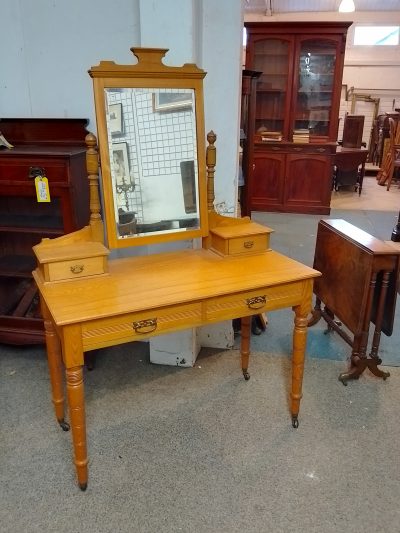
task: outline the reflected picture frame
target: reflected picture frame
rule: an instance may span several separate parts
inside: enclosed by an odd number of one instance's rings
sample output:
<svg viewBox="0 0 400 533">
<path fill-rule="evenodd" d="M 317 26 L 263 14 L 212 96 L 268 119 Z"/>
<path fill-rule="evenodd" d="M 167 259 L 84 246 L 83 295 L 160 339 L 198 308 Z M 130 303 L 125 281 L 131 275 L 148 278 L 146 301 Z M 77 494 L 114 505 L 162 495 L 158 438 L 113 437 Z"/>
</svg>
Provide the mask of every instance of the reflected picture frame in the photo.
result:
<svg viewBox="0 0 400 533">
<path fill-rule="evenodd" d="M 126 142 L 121 142 L 117 143 L 112 143 L 112 152 L 111 156 L 112 166 L 112 174 L 114 178 L 116 187 L 123 186 L 131 182 L 129 160 L 127 144 Z"/>
<path fill-rule="evenodd" d="M 114 104 L 110 104 L 108 108 L 109 110 L 109 130 L 112 136 L 119 135 L 123 133 L 122 107 L 122 103 L 118 103 Z"/>
<path fill-rule="evenodd" d="M 192 97 L 191 93 L 181 92 L 154 92 L 153 95 L 153 110 L 156 112 L 170 112 L 180 110 L 191 109 L 193 104 Z"/>
</svg>

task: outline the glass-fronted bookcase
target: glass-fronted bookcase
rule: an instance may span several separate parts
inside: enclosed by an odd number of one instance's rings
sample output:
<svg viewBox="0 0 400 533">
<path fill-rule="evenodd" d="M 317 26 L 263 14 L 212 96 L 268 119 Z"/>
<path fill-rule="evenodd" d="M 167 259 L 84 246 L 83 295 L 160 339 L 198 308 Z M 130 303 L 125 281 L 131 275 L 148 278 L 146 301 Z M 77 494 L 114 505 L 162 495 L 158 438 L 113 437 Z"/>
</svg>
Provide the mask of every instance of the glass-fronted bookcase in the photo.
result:
<svg viewBox="0 0 400 533">
<path fill-rule="evenodd" d="M 350 22 L 286 23 L 250 23 L 245 23 L 247 36 L 246 53 L 246 69 L 261 72 L 249 107 L 248 132 L 245 176 L 246 184 L 247 212 L 254 210 L 268 210 L 322 214 L 329 214 L 330 194 L 333 159 L 337 139 L 339 110 L 346 36 Z M 287 157 L 294 154 L 307 156 L 309 165 L 302 161 Z"/>
</svg>

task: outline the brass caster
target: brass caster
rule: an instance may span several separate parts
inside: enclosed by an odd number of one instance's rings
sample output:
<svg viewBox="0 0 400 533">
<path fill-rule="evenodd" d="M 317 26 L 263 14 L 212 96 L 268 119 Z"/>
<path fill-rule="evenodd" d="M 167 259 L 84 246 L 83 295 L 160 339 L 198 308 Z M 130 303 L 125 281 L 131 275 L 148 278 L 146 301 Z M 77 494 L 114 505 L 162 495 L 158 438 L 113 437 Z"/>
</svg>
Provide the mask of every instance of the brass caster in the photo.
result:
<svg viewBox="0 0 400 533">
<path fill-rule="evenodd" d="M 59 421 L 59 424 L 63 431 L 69 431 L 70 429 L 70 425 L 62 419 L 62 420 Z"/>
<path fill-rule="evenodd" d="M 248 370 L 243 370 L 243 374 L 244 378 L 246 381 L 250 379 L 250 374 L 246 371 Z"/>
<path fill-rule="evenodd" d="M 299 415 L 292 415 L 292 427 L 296 429 L 297 429 L 299 425 L 298 416 Z"/>
</svg>

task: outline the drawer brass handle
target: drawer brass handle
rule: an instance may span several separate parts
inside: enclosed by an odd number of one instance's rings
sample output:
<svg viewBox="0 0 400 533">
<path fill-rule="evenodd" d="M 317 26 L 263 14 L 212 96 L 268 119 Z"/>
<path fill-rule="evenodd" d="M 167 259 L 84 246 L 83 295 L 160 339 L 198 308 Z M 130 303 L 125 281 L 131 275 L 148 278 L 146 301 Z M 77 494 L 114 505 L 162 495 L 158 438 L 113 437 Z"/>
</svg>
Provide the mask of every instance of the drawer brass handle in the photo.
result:
<svg viewBox="0 0 400 533">
<path fill-rule="evenodd" d="M 246 298 L 246 303 L 249 308 L 252 309 L 259 309 L 262 307 L 266 304 L 266 297 L 265 295 L 263 296 L 258 296 L 247 299 Z"/>
<path fill-rule="evenodd" d="M 276 151 L 280 151 L 281 149 L 282 148 L 273 146 L 272 149 L 272 150 Z"/>
<path fill-rule="evenodd" d="M 244 247 L 247 249 L 249 249 L 253 247 L 254 243 L 254 241 L 245 241 L 244 243 Z"/>
<path fill-rule="evenodd" d="M 78 264 L 70 267 L 70 271 L 74 274 L 78 274 L 83 272 L 84 268 L 84 265 L 82 264 Z"/>
<path fill-rule="evenodd" d="M 134 321 L 132 324 L 134 329 L 136 333 L 141 334 L 147 334 L 152 332 L 156 330 L 157 326 L 157 318 L 151 318 L 153 319 L 149 319 L 138 321 Z"/>
<path fill-rule="evenodd" d="M 321 153 L 325 152 L 327 150 L 324 148 L 319 148 L 315 151 L 317 151 Z"/>
<path fill-rule="evenodd" d="M 294 151 L 295 151 L 299 152 L 303 150 L 303 148 L 299 147 L 294 147 Z"/>
</svg>

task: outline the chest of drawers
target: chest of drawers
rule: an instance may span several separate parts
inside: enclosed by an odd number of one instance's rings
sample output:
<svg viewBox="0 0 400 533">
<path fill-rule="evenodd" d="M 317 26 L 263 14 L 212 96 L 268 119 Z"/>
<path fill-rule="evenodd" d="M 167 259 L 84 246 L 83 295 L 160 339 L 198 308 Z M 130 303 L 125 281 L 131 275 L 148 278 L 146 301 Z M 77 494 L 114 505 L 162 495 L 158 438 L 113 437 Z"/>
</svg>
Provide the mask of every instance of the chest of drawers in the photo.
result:
<svg viewBox="0 0 400 533">
<path fill-rule="evenodd" d="M 0 149 L 0 342 L 14 344 L 44 343 L 44 329 L 38 306 L 37 292 L 31 273 L 36 264 L 32 249 L 42 238 L 59 236 L 76 230 L 87 224 L 89 219 L 89 189 L 85 165 L 86 157 L 85 149 L 86 119 L 0 119 L 0 130 L 9 143 L 13 145 L 12 149 Z M 47 176 L 51 201 L 38 203 L 34 178 L 39 175 Z"/>
</svg>

